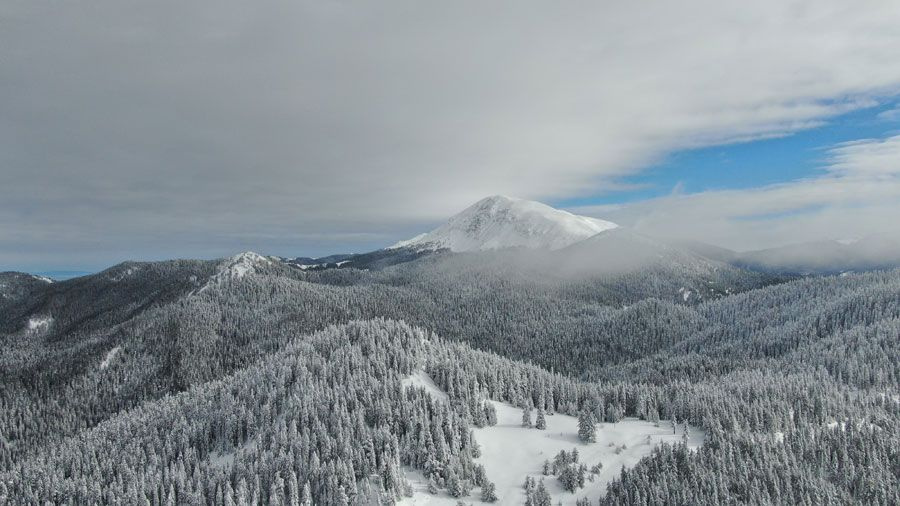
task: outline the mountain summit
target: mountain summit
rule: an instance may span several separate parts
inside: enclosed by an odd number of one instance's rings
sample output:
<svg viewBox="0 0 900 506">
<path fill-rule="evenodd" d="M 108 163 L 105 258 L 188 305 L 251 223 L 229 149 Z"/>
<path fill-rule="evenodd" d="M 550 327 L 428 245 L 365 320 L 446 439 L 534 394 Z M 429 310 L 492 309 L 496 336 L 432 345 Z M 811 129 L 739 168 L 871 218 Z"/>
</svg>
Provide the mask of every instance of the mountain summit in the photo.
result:
<svg viewBox="0 0 900 506">
<path fill-rule="evenodd" d="M 575 215 L 537 202 L 497 195 L 482 199 L 451 218 L 444 224 L 432 231 L 395 244 L 391 248 L 405 247 L 422 250 L 433 249 L 448 249 L 455 252 L 491 250 L 513 247 L 522 247 L 534 249 L 560 249 L 607 230 L 618 227 L 615 223 L 588 217 Z"/>
</svg>

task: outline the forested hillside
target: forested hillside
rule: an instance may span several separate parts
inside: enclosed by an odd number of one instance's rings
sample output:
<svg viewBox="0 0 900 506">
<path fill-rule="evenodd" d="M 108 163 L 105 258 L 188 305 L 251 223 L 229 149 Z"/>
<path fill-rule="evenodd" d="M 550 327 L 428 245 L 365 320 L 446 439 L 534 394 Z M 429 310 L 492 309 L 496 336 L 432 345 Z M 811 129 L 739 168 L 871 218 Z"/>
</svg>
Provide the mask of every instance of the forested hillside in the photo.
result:
<svg viewBox="0 0 900 506">
<path fill-rule="evenodd" d="M 245 504 L 272 502 L 334 504 L 397 499 L 408 491 L 401 470 L 413 467 L 434 476 L 438 487 L 464 495 L 488 479 L 476 463 L 477 450 L 467 429 L 490 421 L 486 398 L 574 416 L 589 409 L 600 421 L 626 416 L 691 422 L 707 431 L 706 443 L 697 451 L 664 446 L 613 483 L 603 502 L 611 504 L 717 504 L 740 503 L 821 504 L 897 504 L 900 493 L 900 270 L 784 281 L 712 263 L 667 261 L 624 272 L 596 270 L 576 275 L 547 267 L 539 256 L 490 254 L 435 254 L 379 270 L 337 269 L 307 271 L 261 257 L 205 262 L 121 266 L 91 278 L 23 288 L 15 295 L 35 312 L 3 313 L 0 361 L 0 496 L 10 504 L 76 503 Z M 422 367 L 453 400 L 444 406 L 419 390 L 401 388 L 401 380 Z M 32 328 L 27 324 L 35 314 L 53 318 L 51 324 Z M 123 281 L 134 285 L 129 299 L 115 290 Z"/>
</svg>

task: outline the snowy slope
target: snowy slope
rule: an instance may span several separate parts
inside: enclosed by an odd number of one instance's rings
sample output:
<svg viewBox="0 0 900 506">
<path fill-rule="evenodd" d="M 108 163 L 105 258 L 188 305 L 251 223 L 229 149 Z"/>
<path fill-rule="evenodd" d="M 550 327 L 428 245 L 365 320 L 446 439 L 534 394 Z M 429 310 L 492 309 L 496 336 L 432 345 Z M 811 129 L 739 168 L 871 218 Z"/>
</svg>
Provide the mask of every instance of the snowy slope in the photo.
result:
<svg viewBox="0 0 900 506">
<path fill-rule="evenodd" d="M 616 224 L 598 219 L 575 215 L 537 202 L 502 196 L 492 196 L 481 200 L 453 217 L 445 224 L 432 231 L 395 244 L 390 248 L 437 249 L 449 249 L 457 252 L 491 250 L 513 247 L 522 247 L 536 249 L 560 249 L 604 231 L 617 227 Z"/>
</svg>

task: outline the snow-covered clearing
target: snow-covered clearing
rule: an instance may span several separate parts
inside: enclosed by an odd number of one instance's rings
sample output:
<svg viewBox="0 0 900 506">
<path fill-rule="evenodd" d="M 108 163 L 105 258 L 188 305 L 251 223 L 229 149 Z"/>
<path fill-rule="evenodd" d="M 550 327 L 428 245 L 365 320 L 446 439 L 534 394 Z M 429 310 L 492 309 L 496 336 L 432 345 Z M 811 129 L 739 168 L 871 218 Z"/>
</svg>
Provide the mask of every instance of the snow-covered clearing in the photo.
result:
<svg viewBox="0 0 900 506">
<path fill-rule="evenodd" d="M 496 426 L 474 429 L 475 438 L 481 446 L 482 454 L 476 461 L 484 466 L 489 479 L 495 483 L 499 505 L 522 505 L 525 500 L 523 485 L 528 474 L 539 482 L 543 477 L 546 486 L 552 497 L 552 504 L 573 505 L 578 498 L 587 497 L 593 505 L 605 492 L 607 484 L 618 476 L 623 466 L 632 466 L 663 442 L 676 443 L 682 440 L 682 424 L 674 434 L 669 421 L 661 421 L 658 427 L 651 422 L 627 418 L 615 424 L 606 423 L 597 425 L 597 443 L 584 444 L 577 437 L 578 419 L 561 413 L 546 417 L 547 430 L 521 427 L 522 410 L 506 403 L 492 401 L 497 410 L 498 422 Z M 562 449 L 568 452 L 577 447 L 580 461 L 589 468 L 599 462 L 604 466 L 598 475 L 589 475 L 585 488 L 573 494 L 564 490 L 555 476 L 542 476 L 543 460 L 552 460 Z M 451 497 L 443 491 L 436 496 L 427 492 L 427 481 L 419 471 L 407 470 L 407 478 L 413 487 L 414 495 L 399 502 L 403 505 L 456 505 L 460 499 L 465 503 L 481 504 L 480 489 L 475 488 L 470 496 L 459 499 Z M 438 399 L 448 398 L 424 372 L 419 372 L 404 380 L 404 385 L 423 386 Z M 705 435 L 699 428 L 691 427 L 687 446 L 695 448 L 702 444 Z"/>
<path fill-rule="evenodd" d="M 446 393 L 441 390 L 434 382 L 427 373 L 421 370 L 418 370 L 409 377 L 402 380 L 402 385 L 405 387 L 411 386 L 416 387 L 422 387 L 437 400 L 444 402 L 447 402 L 449 399 Z"/>
<path fill-rule="evenodd" d="M 28 330 L 32 332 L 39 332 L 46 331 L 50 326 L 53 320 L 52 316 L 36 316 L 31 317 L 28 322 Z"/>
<path fill-rule="evenodd" d="M 103 360 L 100 365 L 100 370 L 105 370 L 116 356 L 120 350 L 120 346 L 117 346 L 111 349 L 110 349 Z"/>
</svg>

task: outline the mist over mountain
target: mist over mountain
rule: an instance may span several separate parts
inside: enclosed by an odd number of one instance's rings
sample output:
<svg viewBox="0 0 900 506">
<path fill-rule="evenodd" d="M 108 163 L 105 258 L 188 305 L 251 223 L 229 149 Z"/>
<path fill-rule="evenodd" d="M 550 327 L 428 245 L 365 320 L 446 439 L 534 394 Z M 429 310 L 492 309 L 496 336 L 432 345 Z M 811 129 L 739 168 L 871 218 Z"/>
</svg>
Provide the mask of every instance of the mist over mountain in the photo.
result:
<svg viewBox="0 0 900 506">
<path fill-rule="evenodd" d="M 819 274 L 837 274 L 845 272 L 890 269 L 900 266 L 900 242 L 884 236 L 868 236 L 858 240 L 828 240 L 791 244 L 779 247 L 753 251 L 737 252 L 711 245 L 697 242 L 672 241 L 670 242 L 704 257 L 753 270 L 775 273 L 804 275 Z"/>
<path fill-rule="evenodd" d="M 561 257 L 546 257 L 544 266 L 551 271 L 555 266 L 575 272 L 581 270 L 635 270 L 651 263 L 713 261 L 755 271 L 787 275 L 829 274 L 900 267 L 900 243 L 886 236 L 868 236 L 858 240 L 825 240 L 754 251 L 738 252 L 710 244 L 676 238 L 652 238 L 604 220 L 579 216 L 537 202 L 503 196 L 492 196 L 484 198 L 450 218 L 436 229 L 397 243 L 386 249 L 359 255 L 336 255 L 319 259 L 305 259 L 307 268 L 324 268 L 328 266 L 378 267 L 405 261 L 440 250 L 463 252 L 510 249 L 547 250 L 570 249 Z"/>
</svg>

